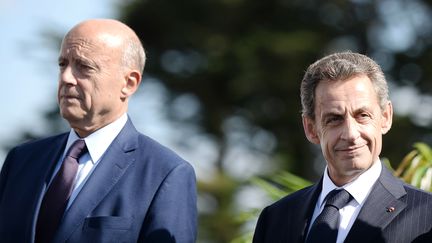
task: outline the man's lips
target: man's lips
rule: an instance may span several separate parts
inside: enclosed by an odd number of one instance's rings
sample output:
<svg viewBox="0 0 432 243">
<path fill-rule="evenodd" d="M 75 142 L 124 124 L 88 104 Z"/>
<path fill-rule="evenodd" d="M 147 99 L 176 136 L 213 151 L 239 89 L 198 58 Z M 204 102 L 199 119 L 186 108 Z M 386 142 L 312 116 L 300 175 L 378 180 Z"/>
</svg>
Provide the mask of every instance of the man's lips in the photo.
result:
<svg viewBox="0 0 432 243">
<path fill-rule="evenodd" d="M 76 103 L 81 101 L 79 100 L 81 100 L 79 96 L 71 95 L 64 95 L 60 97 L 60 99 L 62 102 L 71 103 Z"/>
<path fill-rule="evenodd" d="M 364 148 L 367 144 L 360 144 L 362 145 L 358 145 L 348 146 L 346 147 L 336 148 L 336 151 L 347 152 L 353 152 L 360 149 Z"/>
<path fill-rule="evenodd" d="M 77 95 L 71 95 L 67 94 L 69 95 L 62 95 L 61 98 L 64 99 L 79 99 L 81 98 Z"/>
</svg>

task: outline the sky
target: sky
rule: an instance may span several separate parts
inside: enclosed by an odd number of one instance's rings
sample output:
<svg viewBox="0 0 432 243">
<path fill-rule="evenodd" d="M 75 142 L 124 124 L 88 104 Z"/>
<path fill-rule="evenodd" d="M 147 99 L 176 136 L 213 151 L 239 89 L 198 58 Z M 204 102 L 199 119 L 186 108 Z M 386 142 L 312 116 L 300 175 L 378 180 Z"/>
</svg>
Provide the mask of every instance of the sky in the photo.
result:
<svg viewBox="0 0 432 243">
<path fill-rule="evenodd" d="M 49 45 L 43 37 L 44 31 L 49 30 L 55 31 L 62 35 L 75 24 L 85 19 L 92 18 L 115 18 L 117 14 L 115 7 L 115 0 L 95 0 L 89 1 L 81 0 L 67 1 L 45 0 L 0 0 L 0 34 L 1 38 L 0 53 L 0 71 L 1 75 L 0 86 L 1 93 L 0 100 L 2 114 L 0 120 L 0 146 L 15 138 L 20 131 L 31 129 L 38 131 L 43 129 L 42 116 L 43 112 L 51 108 L 56 101 L 57 71 L 57 51 L 54 47 Z M 5 151 L 0 151 L 0 162 L 5 158 Z"/>
</svg>

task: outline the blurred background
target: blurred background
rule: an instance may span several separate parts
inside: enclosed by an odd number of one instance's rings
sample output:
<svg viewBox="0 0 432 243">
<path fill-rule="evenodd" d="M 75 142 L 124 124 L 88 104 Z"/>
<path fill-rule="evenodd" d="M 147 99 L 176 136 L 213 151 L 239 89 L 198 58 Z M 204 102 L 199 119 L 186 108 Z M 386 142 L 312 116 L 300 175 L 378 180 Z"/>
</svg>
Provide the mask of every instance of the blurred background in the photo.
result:
<svg viewBox="0 0 432 243">
<path fill-rule="evenodd" d="M 241 220 L 242 213 L 252 209 L 259 209 L 272 202 L 261 189 L 250 182 L 252 177 L 269 178 L 281 171 L 288 171 L 313 182 L 319 178 L 325 165 L 319 149 L 309 143 L 304 136 L 300 114 L 299 84 L 308 65 L 324 55 L 338 51 L 350 50 L 368 55 L 378 62 L 386 73 L 395 112 L 392 130 L 385 136 L 382 154 L 395 168 L 416 142 L 432 144 L 432 67 L 432 1 L 422 0 L 266 0 L 185 0 L 181 1 L 159 0 L 128 0 L 60 1 L 0 0 L 0 65 L 1 75 L 0 166 L 11 147 L 30 139 L 48 136 L 68 129 L 66 123 L 59 117 L 56 102 L 57 70 L 57 55 L 61 38 L 76 23 L 89 18 L 114 18 L 124 21 L 138 33 L 146 49 L 148 58 L 142 85 L 131 101 L 129 114 L 139 130 L 170 147 L 190 162 L 195 168 L 199 182 L 199 242 L 219 243 L 227 242 L 253 229 L 256 217 L 246 223 Z"/>
</svg>

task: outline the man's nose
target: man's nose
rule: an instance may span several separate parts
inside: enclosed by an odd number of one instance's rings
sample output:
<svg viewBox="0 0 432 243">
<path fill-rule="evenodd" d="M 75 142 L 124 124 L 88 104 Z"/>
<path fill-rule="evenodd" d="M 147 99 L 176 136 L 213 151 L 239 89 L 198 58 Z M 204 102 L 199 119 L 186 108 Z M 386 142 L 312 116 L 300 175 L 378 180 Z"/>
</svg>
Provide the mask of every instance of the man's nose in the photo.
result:
<svg viewBox="0 0 432 243">
<path fill-rule="evenodd" d="M 76 85 L 77 83 L 75 76 L 73 75 L 73 71 L 71 66 L 69 65 L 60 70 L 59 78 L 60 80 L 58 81 L 68 84 Z"/>
<path fill-rule="evenodd" d="M 360 135 L 358 124 L 354 118 L 348 117 L 345 121 L 343 125 L 342 131 L 341 138 L 348 141 L 353 141 L 357 139 Z"/>
</svg>

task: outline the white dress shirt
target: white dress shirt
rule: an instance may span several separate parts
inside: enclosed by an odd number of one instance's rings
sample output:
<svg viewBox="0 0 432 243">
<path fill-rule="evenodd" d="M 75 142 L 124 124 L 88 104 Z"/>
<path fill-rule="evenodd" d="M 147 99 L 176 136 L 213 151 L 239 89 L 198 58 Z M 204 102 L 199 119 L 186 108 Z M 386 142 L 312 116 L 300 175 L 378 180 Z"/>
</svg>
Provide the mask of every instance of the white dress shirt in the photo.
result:
<svg viewBox="0 0 432 243">
<path fill-rule="evenodd" d="M 112 142 L 120 132 L 128 120 L 127 114 L 125 113 L 118 119 L 84 138 L 88 150 L 89 151 L 79 158 L 79 164 L 74 184 L 72 193 L 68 202 L 67 209 L 68 209 L 98 164 L 104 154 Z M 68 137 L 68 138 L 64 152 L 56 166 L 55 172 L 50 180 L 52 180 L 60 168 L 66 153 L 70 147 L 76 140 L 81 139 L 72 128 Z"/>
<path fill-rule="evenodd" d="M 328 175 L 328 168 L 326 167 L 323 178 L 322 189 L 316 204 L 309 228 L 309 232 L 312 225 L 315 220 L 322 211 L 325 205 L 325 199 L 328 193 L 335 189 L 344 189 L 350 193 L 353 198 L 347 205 L 339 210 L 340 218 L 340 222 L 336 243 L 342 243 L 345 239 L 360 211 L 374 184 L 378 179 L 382 169 L 381 161 L 377 160 L 367 171 L 364 172 L 353 181 L 341 187 L 337 187 L 332 181 Z"/>
</svg>

